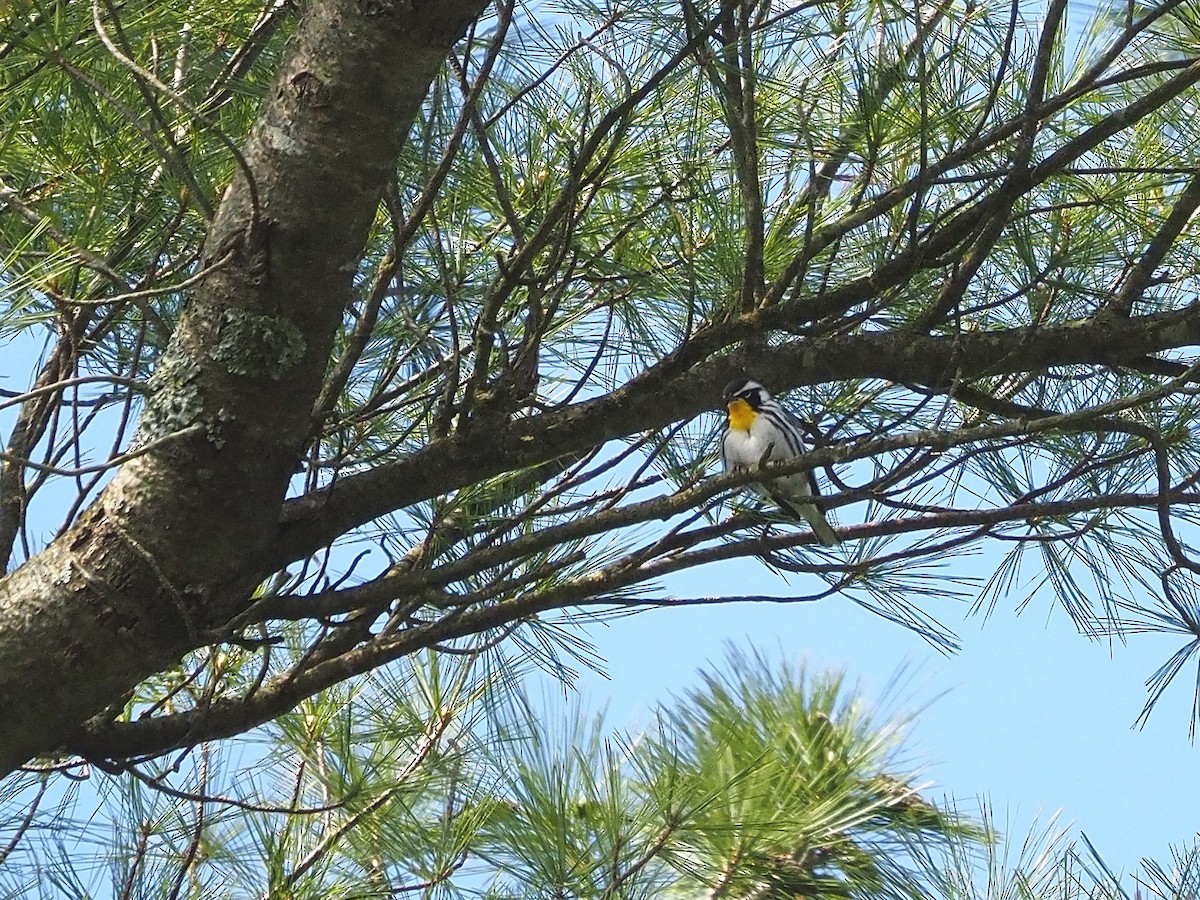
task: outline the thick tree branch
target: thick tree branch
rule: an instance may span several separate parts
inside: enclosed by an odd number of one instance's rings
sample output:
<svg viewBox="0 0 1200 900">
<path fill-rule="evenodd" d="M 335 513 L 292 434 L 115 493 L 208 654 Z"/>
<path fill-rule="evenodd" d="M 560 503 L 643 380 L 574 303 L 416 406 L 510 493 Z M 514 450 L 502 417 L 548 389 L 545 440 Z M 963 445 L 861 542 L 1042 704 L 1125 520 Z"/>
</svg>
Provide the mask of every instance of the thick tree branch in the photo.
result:
<svg viewBox="0 0 1200 900">
<path fill-rule="evenodd" d="M 619 563 L 584 576 L 568 579 L 559 585 L 489 605 L 450 611 L 440 618 L 376 638 L 303 671 L 279 676 L 250 697 L 218 699 L 208 706 L 171 715 L 134 721 L 112 722 L 99 719 L 91 721 L 70 738 L 65 749 L 91 759 L 124 758 L 162 753 L 197 742 L 233 736 L 270 721 L 294 708 L 301 700 L 348 678 L 365 673 L 418 650 L 506 626 L 543 612 L 575 606 L 626 607 L 670 607 L 677 604 L 669 598 L 634 600 L 613 595 L 622 588 L 658 579 L 682 569 L 738 558 L 767 555 L 813 543 L 809 532 L 791 530 L 763 537 L 752 537 L 655 559 L 642 566 L 621 567 Z M 1165 499 L 1156 493 L 1128 493 L 983 509 L 953 509 L 931 514 L 859 525 L 842 532 L 847 539 L 860 539 L 946 528 L 984 527 L 1042 518 L 1058 518 L 1106 509 L 1153 509 Z M 1200 496 L 1192 492 L 1171 492 L 1164 502 L 1194 505 L 1200 503 Z M 813 565 L 807 571 L 830 571 L 847 566 Z M 815 597 L 805 597 L 790 600 L 803 603 Z"/>
<path fill-rule="evenodd" d="M 831 337 L 756 350 L 752 361 L 740 350 L 704 361 L 712 352 L 765 329 L 786 327 L 789 310 L 774 306 L 712 328 L 613 394 L 514 422 L 500 443 L 493 434 L 441 439 L 408 457 L 341 480 L 332 488 L 289 502 L 283 509 L 283 526 L 271 557 L 276 568 L 306 556 L 353 528 L 384 514 L 513 469 L 527 467 L 612 440 L 696 416 L 718 405 L 721 387 L 737 374 L 749 372 L 780 390 L 841 380 L 874 379 L 939 388 L 988 376 L 1069 366 L 1138 364 L 1147 355 L 1200 344 L 1200 307 L 1128 319 L 1102 317 L 1035 329 L 1021 328 L 945 336 L 885 332 Z"/>
</svg>

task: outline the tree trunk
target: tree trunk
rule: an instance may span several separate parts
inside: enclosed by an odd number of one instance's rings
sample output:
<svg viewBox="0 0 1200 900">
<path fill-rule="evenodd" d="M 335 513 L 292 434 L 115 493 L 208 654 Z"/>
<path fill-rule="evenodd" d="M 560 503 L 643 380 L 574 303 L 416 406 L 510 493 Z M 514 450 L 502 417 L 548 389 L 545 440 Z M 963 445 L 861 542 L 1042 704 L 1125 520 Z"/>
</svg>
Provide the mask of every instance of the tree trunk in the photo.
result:
<svg viewBox="0 0 1200 900">
<path fill-rule="evenodd" d="M 84 721 L 110 707 L 118 710 L 137 683 L 209 641 L 263 576 L 264 553 L 276 535 L 282 498 L 312 429 L 311 412 L 373 218 L 397 153 L 446 54 L 485 7 L 484 0 L 370 1 L 322 0 L 307 4 L 271 93 L 244 147 L 242 162 L 206 237 L 205 263 L 218 268 L 196 288 L 152 383 L 135 443 L 154 448 L 121 467 L 110 485 L 69 532 L 0 583 L 0 770 L 7 773 L 33 756 L 61 749 Z"/>
</svg>

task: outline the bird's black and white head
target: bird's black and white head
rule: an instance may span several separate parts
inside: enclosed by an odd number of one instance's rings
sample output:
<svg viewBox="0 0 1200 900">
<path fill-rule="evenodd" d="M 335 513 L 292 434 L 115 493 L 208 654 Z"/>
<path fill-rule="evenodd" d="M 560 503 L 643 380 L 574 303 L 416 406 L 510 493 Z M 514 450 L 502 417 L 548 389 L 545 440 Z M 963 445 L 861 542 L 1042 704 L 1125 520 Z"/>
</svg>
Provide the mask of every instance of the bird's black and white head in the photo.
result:
<svg viewBox="0 0 1200 900">
<path fill-rule="evenodd" d="M 771 400 L 771 395 L 761 384 L 749 378 L 742 377 L 733 380 L 726 387 L 723 393 L 723 398 L 727 406 L 737 400 L 743 401 L 755 410 L 759 410 Z"/>
</svg>

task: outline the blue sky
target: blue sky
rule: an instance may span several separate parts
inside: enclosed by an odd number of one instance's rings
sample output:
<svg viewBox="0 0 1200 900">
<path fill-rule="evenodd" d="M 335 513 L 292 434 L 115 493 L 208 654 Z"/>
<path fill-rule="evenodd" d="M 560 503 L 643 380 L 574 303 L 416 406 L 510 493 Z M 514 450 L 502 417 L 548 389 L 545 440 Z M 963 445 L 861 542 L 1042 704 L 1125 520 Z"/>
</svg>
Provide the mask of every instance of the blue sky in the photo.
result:
<svg viewBox="0 0 1200 900">
<path fill-rule="evenodd" d="M 1146 699 L 1144 680 L 1180 646 L 1180 638 L 1135 634 L 1126 645 L 1093 642 L 1076 633 L 1062 610 L 1033 605 L 1019 615 L 1001 605 L 990 619 L 962 618 L 963 604 L 948 599 L 941 618 L 958 632 L 963 647 L 955 656 L 942 656 L 914 634 L 838 598 L 793 606 L 753 604 L 652 611 L 589 629 L 611 677 L 585 671 L 578 686 L 591 707 L 607 706 L 612 727 L 646 727 L 655 703 L 698 684 L 698 669 L 722 662 L 725 642 L 757 647 L 773 657 L 807 661 L 811 667 L 843 669 L 869 699 L 898 714 L 917 714 L 909 745 L 913 760 L 934 784 L 928 796 L 953 796 L 966 811 L 986 799 L 1018 843 L 1036 820 L 1044 825 L 1055 812 L 1087 835 L 1113 870 L 1133 871 L 1143 856 L 1169 862 L 1169 845 L 1189 844 L 1200 826 L 1197 749 L 1188 738 L 1191 681 L 1186 670 L 1141 731 L 1132 728 Z M 766 568 L 747 563 L 712 567 L 690 573 L 691 587 L 709 594 L 787 590 Z M 688 593 L 688 584 L 674 583 L 679 593 Z"/>
</svg>

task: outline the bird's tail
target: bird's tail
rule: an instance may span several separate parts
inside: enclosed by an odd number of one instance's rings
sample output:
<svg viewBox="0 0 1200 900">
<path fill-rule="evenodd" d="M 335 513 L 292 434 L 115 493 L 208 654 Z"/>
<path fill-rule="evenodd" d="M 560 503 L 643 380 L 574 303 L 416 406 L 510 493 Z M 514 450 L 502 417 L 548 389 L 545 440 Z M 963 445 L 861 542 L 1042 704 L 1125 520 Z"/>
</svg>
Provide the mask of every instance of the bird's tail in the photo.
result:
<svg viewBox="0 0 1200 900">
<path fill-rule="evenodd" d="M 818 540 L 826 547 L 833 547 L 841 544 L 841 539 L 825 519 L 821 511 L 814 506 L 808 504 L 799 507 L 798 511 L 809 524 Z"/>
</svg>

